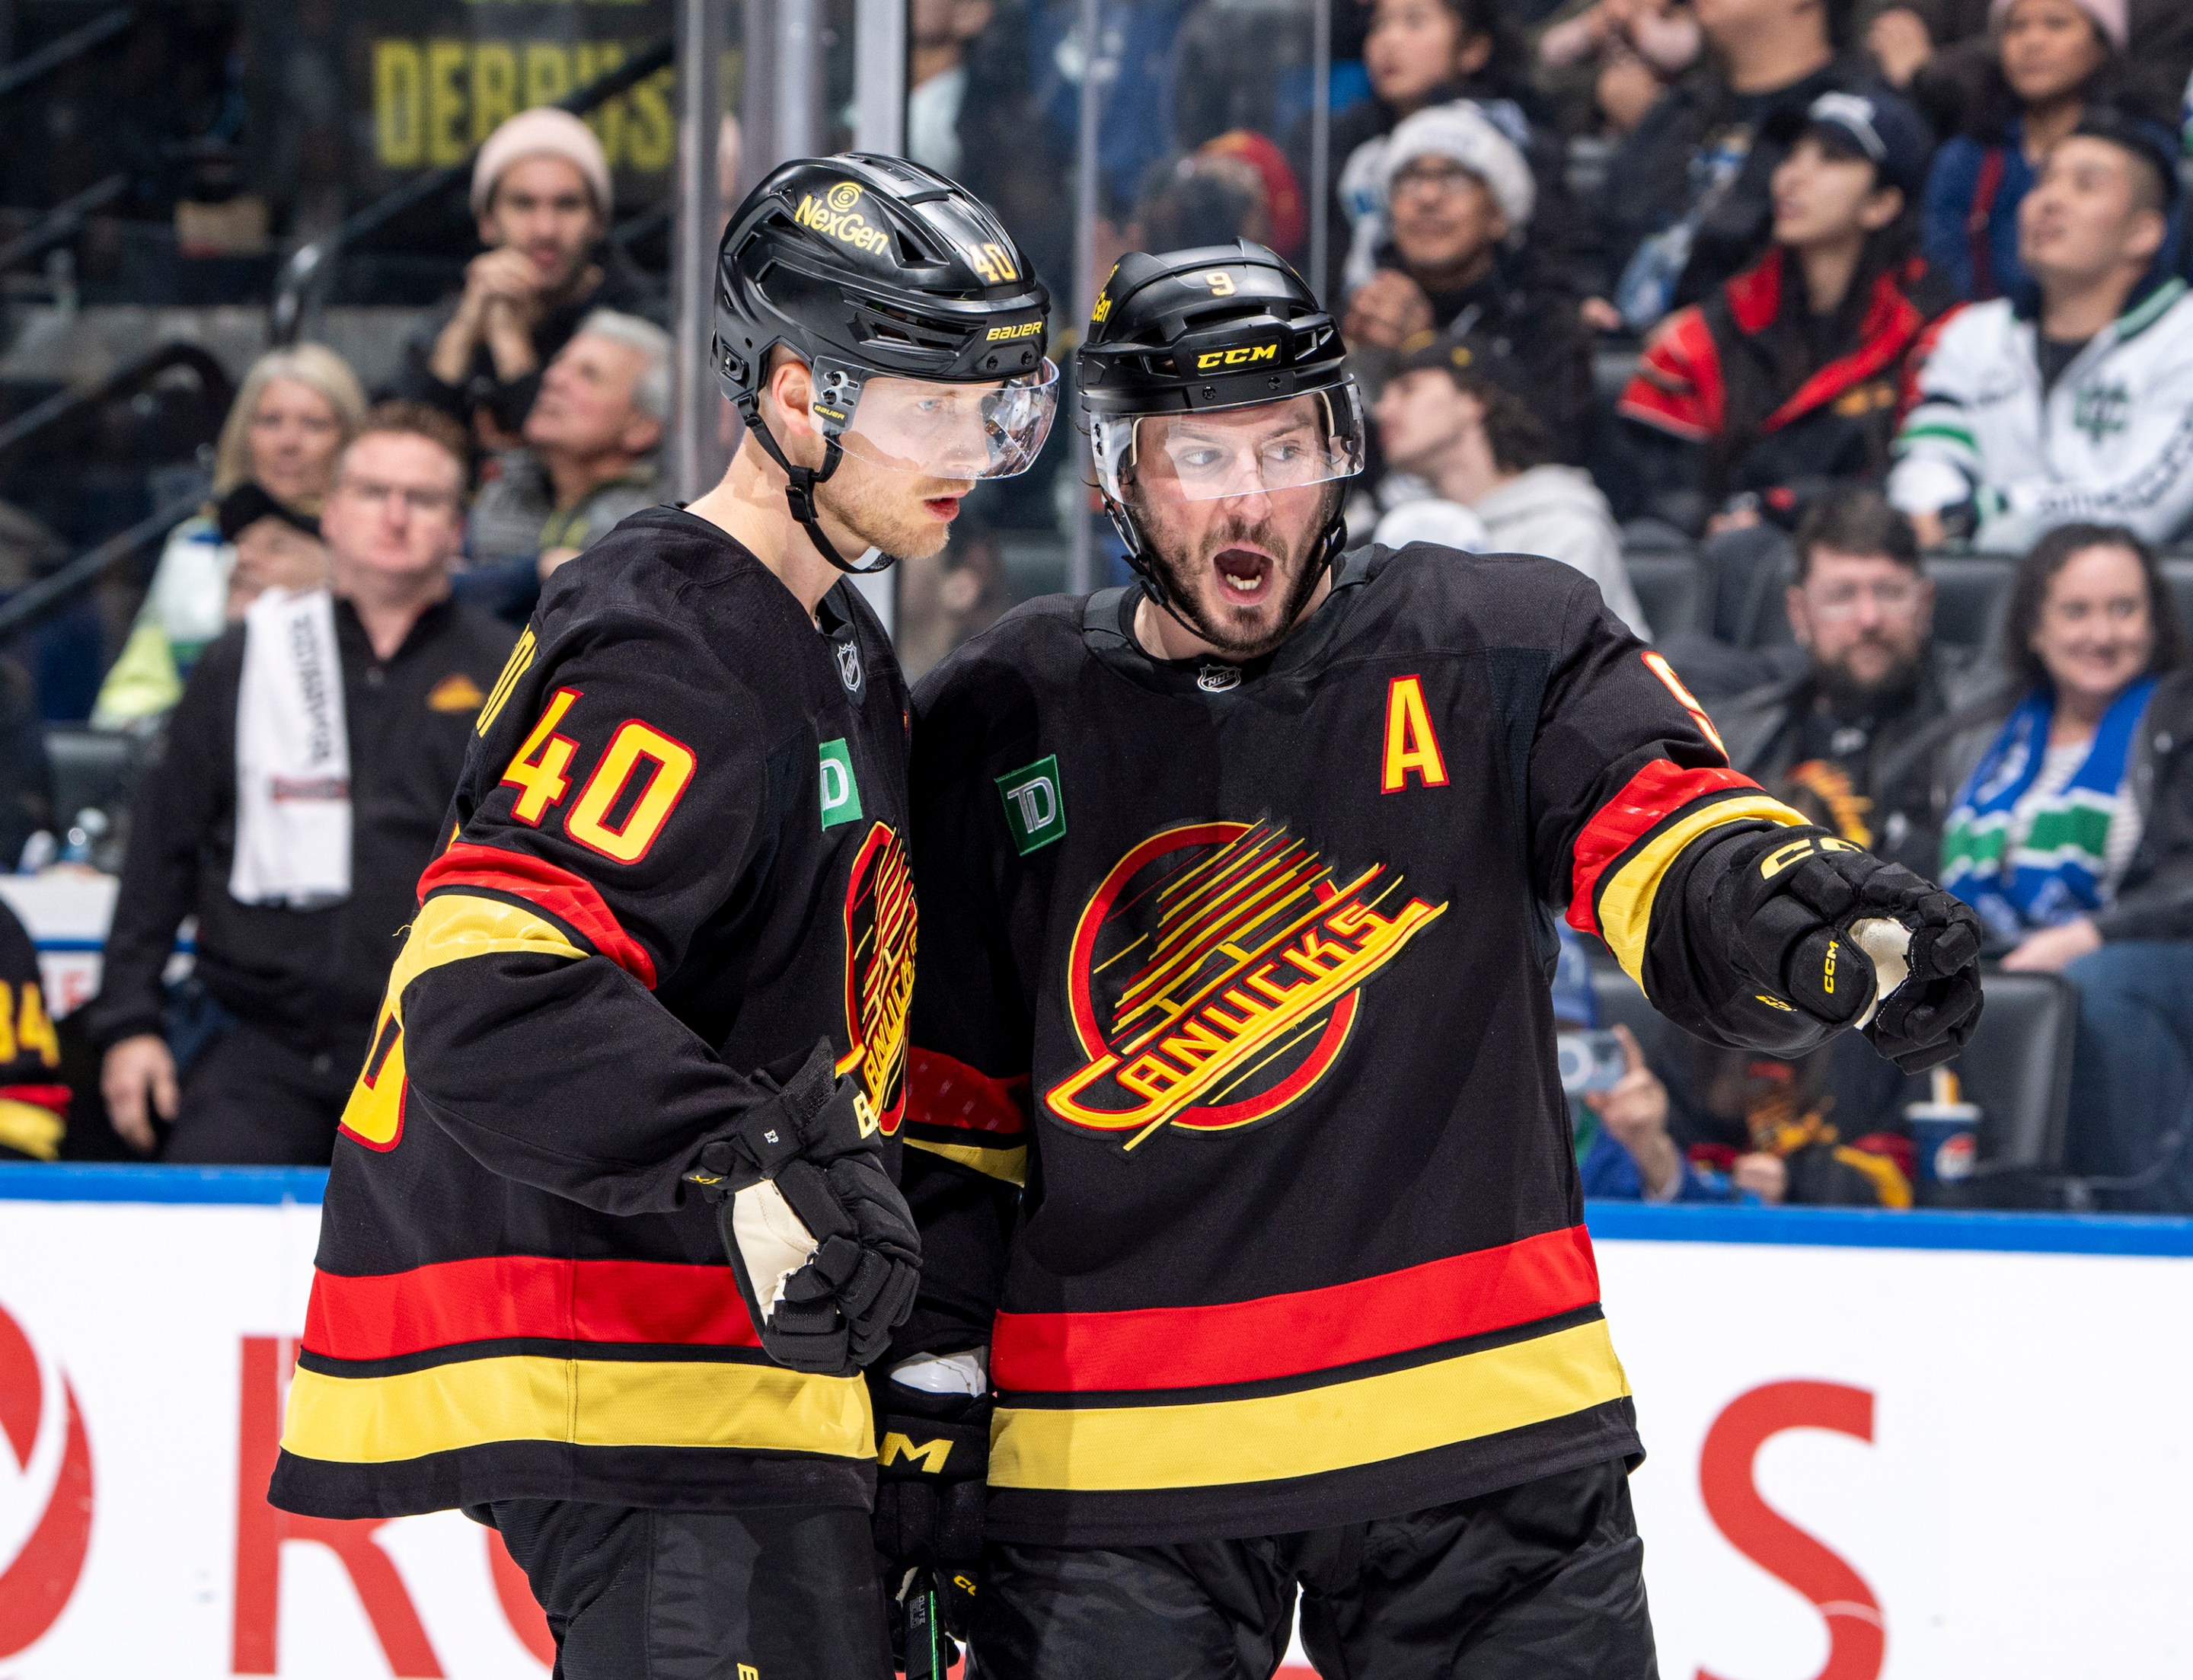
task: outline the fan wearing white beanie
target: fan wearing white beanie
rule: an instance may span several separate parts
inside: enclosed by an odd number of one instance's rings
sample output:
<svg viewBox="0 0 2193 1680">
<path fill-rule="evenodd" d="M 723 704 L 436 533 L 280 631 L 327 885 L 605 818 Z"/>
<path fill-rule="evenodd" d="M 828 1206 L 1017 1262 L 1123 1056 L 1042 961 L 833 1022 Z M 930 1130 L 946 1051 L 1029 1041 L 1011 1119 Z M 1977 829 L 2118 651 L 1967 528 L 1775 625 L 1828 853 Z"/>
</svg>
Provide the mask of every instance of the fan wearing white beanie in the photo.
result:
<svg viewBox="0 0 2193 1680">
<path fill-rule="evenodd" d="M 1358 224 L 1359 250 L 1350 255 L 1350 278 L 1362 277 L 1348 295 L 1343 331 L 1352 350 L 1391 353 L 1420 336 L 1450 329 L 1483 334 L 1530 365 L 1544 398 L 1539 407 L 1563 461 L 1580 462 L 1585 450 L 1591 399 L 1589 349 L 1572 288 L 1526 244 L 1538 195 L 1525 153 L 1471 100 L 1426 107 L 1397 124 L 1382 154 L 1384 211 Z"/>
<path fill-rule="evenodd" d="M 604 246 L 614 204 L 610 164 L 588 124 L 567 111 L 545 106 L 524 111 L 495 128 L 475 155 L 470 201 L 484 252 L 468 263 L 463 290 L 430 341 L 415 349 L 409 393 L 461 421 L 486 448 L 514 444 L 537 392 L 541 373 L 587 315 L 598 307 L 651 315 L 638 273 Z"/>
</svg>

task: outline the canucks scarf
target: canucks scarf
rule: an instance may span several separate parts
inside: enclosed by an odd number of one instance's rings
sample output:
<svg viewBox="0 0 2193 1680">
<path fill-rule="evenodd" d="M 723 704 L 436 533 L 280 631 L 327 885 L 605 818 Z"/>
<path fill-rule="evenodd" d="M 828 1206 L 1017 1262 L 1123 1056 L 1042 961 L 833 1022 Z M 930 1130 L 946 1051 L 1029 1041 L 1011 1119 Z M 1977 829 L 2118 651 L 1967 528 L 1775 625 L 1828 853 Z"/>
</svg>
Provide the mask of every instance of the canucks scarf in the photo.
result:
<svg viewBox="0 0 2193 1680">
<path fill-rule="evenodd" d="M 2030 696 L 2011 714 L 1961 790 L 1944 834 L 1943 886 L 1973 907 L 1999 937 L 2015 940 L 2030 928 L 2069 921 L 2101 908 L 2108 838 L 2115 803 L 2127 771 L 2133 741 L 2156 682 L 2150 677 L 2133 684 L 2105 712 L 2081 767 L 2060 791 L 2030 800 L 2024 833 L 2013 834 L 2016 809 L 2030 794 L 2043 766 L 2054 697 L 2046 689 Z"/>
</svg>

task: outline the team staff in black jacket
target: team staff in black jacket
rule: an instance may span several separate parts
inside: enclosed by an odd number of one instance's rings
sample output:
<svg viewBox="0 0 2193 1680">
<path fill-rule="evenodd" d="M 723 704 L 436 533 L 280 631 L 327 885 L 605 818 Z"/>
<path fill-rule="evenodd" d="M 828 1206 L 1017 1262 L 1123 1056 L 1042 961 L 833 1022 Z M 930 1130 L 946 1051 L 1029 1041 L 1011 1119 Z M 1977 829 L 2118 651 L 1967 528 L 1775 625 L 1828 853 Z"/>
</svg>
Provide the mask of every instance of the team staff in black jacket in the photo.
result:
<svg viewBox="0 0 2193 1680">
<path fill-rule="evenodd" d="M 719 255 L 713 367 L 747 428 L 724 481 L 690 507 L 638 513 L 555 576 L 488 702 L 336 1147 L 312 1296 L 271 1497 L 283 1508 L 341 1518 L 456 1508 L 500 1529 L 548 1616 L 563 1676 L 887 1677 L 891 1662 L 868 1517 L 876 1448 L 861 1373 L 912 1305 L 919 1245 L 891 1177 L 902 1103 L 916 917 L 904 838 L 908 696 L 882 628 L 843 573 L 936 552 L 973 481 L 1025 470 L 1049 430 L 1056 374 L 1043 354 L 1047 295 L 992 214 L 942 176 L 899 160 L 856 154 L 788 163 L 758 186 L 732 220 Z"/>
<path fill-rule="evenodd" d="M 85 1010 L 92 1037 L 105 1051 L 101 1085 L 117 1129 L 140 1150 L 157 1146 L 154 1117 L 175 1123 L 164 1157 L 176 1161 L 324 1165 L 424 866 L 471 737 L 471 724 L 513 639 L 507 626 L 449 599 L 449 566 L 463 538 L 463 439 L 452 422 L 414 404 L 378 409 L 339 459 L 321 525 L 331 553 L 350 776 L 351 890 L 341 902 L 315 908 L 239 902 L 230 892 L 237 833 L 238 696 L 245 662 L 246 628 L 235 625 L 203 655 L 169 725 L 164 754 L 140 787 L 99 996 Z M 166 1039 L 163 976 L 180 923 L 196 915 L 197 975 L 229 1021 L 180 1077 Z"/>
<path fill-rule="evenodd" d="M 1909 1068 L 1953 1054 L 1978 1011 L 1977 921 L 1950 897 L 1811 824 L 1728 767 L 1705 717 L 1667 665 L 1608 615 L 1590 581 L 1553 561 L 1416 547 L 1335 556 L 1342 490 L 1361 461 L 1361 411 L 1328 315 L 1277 256 L 1248 244 L 1124 258 L 1102 291 L 1079 367 L 1098 481 L 1141 581 L 1014 612 L 932 673 L 918 697 L 913 791 L 916 876 L 926 914 L 915 1011 L 906 1178 L 927 1254 L 920 1300 L 891 1366 L 885 1486 L 909 1488 L 884 1539 L 973 1579 L 973 1673 L 1181 1680 L 1270 1671 L 1284 1653 L 1297 1586 L 1306 1643 L 1324 1673 L 1650 1676 L 1654 1658 L 1623 1465 L 1640 1452 L 1628 1386 L 1605 1326 L 1554 1058 L 1548 904 L 1600 935 L 1668 1017 L 1712 1042 L 1798 1054 L 1854 1023 Z M 979 1577 L 965 1515 L 988 1445 Z M 987 1356 L 993 1394 L 948 1392 Z"/>
</svg>

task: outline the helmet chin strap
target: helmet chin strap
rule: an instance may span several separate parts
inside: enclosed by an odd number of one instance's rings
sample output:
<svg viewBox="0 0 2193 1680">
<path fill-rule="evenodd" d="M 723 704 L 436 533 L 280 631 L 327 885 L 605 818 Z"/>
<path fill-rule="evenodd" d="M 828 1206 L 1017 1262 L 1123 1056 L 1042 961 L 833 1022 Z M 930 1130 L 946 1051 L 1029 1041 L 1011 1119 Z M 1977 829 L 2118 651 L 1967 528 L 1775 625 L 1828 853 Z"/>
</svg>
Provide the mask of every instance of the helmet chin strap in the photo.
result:
<svg viewBox="0 0 2193 1680">
<path fill-rule="evenodd" d="M 1131 511 L 1123 504 L 1099 489 L 1107 513 L 1125 547 L 1127 563 L 1142 583 L 1147 598 L 1189 634 L 1203 642 L 1217 645 L 1207 629 L 1191 622 L 1175 605 L 1160 570 L 1151 558 Z M 1319 551 L 1311 562 L 1311 576 L 1330 569 L 1342 551 L 1346 538 L 1345 493 L 1336 501 L 1333 513 L 1319 540 Z"/>
<path fill-rule="evenodd" d="M 786 500 L 789 509 L 818 553 L 839 571 L 856 576 L 879 575 L 896 563 L 897 557 L 878 549 L 879 559 L 865 566 L 845 559 L 826 535 L 819 521 L 814 495 L 815 488 L 834 474 L 844 456 L 836 438 L 825 434 L 825 461 L 820 470 L 793 464 L 786 456 L 759 415 L 759 393 L 750 391 L 736 398 L 736 404 L 748 431 L 755 436 L 765 452 L 787 475 Z"/>
</svg>

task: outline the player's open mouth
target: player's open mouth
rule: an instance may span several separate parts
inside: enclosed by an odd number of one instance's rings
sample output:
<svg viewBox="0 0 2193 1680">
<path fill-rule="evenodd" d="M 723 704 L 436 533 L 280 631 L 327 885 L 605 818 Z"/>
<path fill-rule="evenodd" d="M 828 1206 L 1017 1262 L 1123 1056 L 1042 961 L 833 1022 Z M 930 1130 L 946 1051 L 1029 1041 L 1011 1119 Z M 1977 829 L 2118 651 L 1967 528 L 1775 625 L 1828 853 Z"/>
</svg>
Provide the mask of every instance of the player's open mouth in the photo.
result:
<svg viewBox="0 0 2193 1680">
<path fill-rule="evenodd" d="M 940 496 L 925 499 L 924 505 L 933 517 L 942 521 L 948 523 L 956 517 L 960 507 L 960 498 L 957 496 Z"/>
<path fill-rule="evenodd" d="M 1266 592 L 1274 566 L 1270 557 L 1257 550 L 1231 546 L 1218 552 L 1212 561 L 1218 573 L 1222 598 L 1246 605 L 1260 600 Z"/>
</svg>

